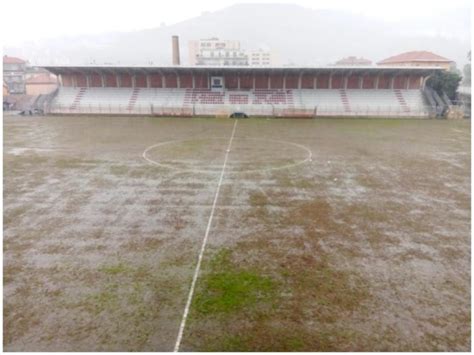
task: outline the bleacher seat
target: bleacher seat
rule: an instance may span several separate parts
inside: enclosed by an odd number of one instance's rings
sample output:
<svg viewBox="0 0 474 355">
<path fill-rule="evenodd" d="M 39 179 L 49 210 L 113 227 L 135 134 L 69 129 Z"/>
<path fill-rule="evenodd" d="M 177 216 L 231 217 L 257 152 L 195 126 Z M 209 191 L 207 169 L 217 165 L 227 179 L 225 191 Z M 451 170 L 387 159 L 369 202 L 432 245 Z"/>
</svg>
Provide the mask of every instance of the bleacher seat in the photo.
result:
<svg viewBox="0 0 474 355">
<path fill-rule="evenodd" d="M 419 116 L 426 116 L 428 113 L 421 90 L 361 89 L 279 89 L 230 90 L 216 91 L 204 89 L 141 88 L 137 89 L 129 88 L 81 88 L 61 87 L 50 106 L 50 111 L 54 113 L 100 113 L 123 114 L 168 114 L 186 112 L 192 115 L 205 115 L 226 114 L 236 111 L 243 111 L 250 115 L 285 115 L 295 111 L 309 116 L 318 115 L 371 116 L 398 116 L 402 115 Z"/>
</svg>

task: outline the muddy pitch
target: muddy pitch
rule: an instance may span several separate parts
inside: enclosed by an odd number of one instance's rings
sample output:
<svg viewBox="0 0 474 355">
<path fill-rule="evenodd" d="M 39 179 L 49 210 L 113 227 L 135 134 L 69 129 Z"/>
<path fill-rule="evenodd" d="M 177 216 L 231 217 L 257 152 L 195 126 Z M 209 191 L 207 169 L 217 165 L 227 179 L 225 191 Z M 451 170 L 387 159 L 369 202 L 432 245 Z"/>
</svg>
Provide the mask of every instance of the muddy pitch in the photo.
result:
<svg viewBox="0 0 474 355">
<path fill-rule="evenodd" d="M 252 119 L 239 121 L 220 194 L 181 350 L 203 351 L 468 351 L 470 347 L 470 122 L 427 120 L 276 120 Z M 4 349 L 10 351 L 172 351 L 207 223 L 233 120 L 225 119 L 128 118 L 120 117 L 55 117 L 37 118 L 6 117 L 4 121 Z M 148 158 L 161 164 L 151 164 L 142 158 L 146 148 L 169 141 L 182 142 L 150 149 Z"/>
</svg>

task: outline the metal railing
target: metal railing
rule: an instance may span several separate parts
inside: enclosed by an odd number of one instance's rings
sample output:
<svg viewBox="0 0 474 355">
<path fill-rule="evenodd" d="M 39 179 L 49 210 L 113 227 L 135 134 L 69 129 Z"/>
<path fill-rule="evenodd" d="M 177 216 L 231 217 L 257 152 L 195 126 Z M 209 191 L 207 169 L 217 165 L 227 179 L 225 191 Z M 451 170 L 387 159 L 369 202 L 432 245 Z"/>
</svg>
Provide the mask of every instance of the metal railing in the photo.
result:
<svg viewBox="0 0 474 355">
<path fill-rule="evenodd" d="M 349 110 L 342 106 L 330 105 L 283 107 L 276 105 L 203 105 L 173 106 L 155 105 L 151 104 L 147 105 L 134 105 L 132 108 L 126 105 L 100 104 L 94 105 L 88 104 L 76 106 L 70 105 L 62 105 L 57 103 L 53 103 L 46 107 L 46 112 L 56 114 L 99 114 L 110 115 L 143 115 L 166 116 L 227 116 L 234 112 L 244 112 L 250 116 L 283 117 L 316 117 L 337 116 L 360 117 L 430 117 L 435 113 L 434 109 L 428 106 L 406 109 L 399 106 L 367 105 L 350 106 Z"/>
</svg>

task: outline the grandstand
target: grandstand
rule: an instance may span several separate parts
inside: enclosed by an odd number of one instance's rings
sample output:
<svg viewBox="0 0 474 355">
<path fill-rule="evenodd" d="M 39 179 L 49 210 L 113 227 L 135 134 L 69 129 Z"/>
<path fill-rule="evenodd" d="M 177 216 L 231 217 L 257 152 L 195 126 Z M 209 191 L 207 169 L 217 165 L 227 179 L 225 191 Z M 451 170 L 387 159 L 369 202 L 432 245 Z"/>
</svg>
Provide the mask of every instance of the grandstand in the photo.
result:
<svg viewBox="0 0 474 355">
<path fill-rule="evenodd" d="M 253 116 L 287 117 L 348 116 L 355 117 L 432 117 L 434 109 L 424 89 L 427 77 L 440 68 L 426 67 L 335 67 L 301 68 L 287 67 L 271 68 L 227 67 L 131 67 L 83 66 L 79 67 L 51 66 L 45 68 L 59 77 L 60 88 L 45 108 L 45 112 L 63 114 L 114 114 L 180 116 L 226 116 L 238 111 Z"/>
</svg>

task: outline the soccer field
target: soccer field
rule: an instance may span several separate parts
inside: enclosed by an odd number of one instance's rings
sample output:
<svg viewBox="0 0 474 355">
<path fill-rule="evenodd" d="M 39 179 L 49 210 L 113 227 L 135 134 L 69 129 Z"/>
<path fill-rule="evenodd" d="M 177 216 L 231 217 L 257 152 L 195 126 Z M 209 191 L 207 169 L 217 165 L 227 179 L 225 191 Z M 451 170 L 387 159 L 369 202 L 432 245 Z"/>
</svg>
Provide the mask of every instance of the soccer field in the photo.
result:
<svg viewBox="0 0 474 355">
<path fill-rule="evenodd" d="M 8 117 L 4 117 L 4 348 L 8 351 L 172 351 L 179 345 L 179 351 L 470 351 L 470 121 L 327 119 L 257 119 L 86 117 Z"/>
</svg>

